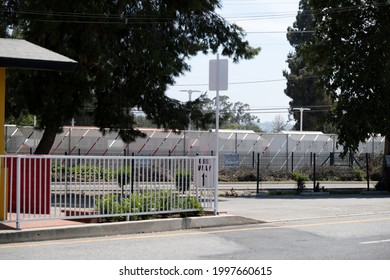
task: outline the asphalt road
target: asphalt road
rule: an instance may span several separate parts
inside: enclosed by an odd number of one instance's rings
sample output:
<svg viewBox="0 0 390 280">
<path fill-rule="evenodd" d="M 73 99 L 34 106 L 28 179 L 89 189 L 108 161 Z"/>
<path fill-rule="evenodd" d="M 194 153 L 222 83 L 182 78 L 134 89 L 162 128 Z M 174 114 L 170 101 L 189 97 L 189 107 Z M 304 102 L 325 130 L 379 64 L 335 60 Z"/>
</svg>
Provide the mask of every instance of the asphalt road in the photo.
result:
<svg viewBox="0 0 390 280">
<path fill-rule="evenodd" d="M 320 183 L 320 186 L 326 189 L 331 189 L 338 190 L 336 189 L 353 190 L 368 190 L 366 189 L 375 190 L 376 181 L 370 181 L 368 185 L 366 181 L 350 181 L 346 182 L 334 181 L 316 181 Z M 288 189 L 295 190 L 297 187 L 296 183 L 291 181 L 259 181 L 259 190 L 279 190 Z M 230 190 L 232 189 L 237 190 L 244 190 L 257 191 L 257 182 L 219 182 L 219 190 Z M 314 186 L 313 181 L 308 181 L 305 185 L 307 190 L 312 190 Z"/>
<path fill-rule="evenodd" d="M 133 235 L 99 238 L 1 245 L 0 250 L 0 259 L 56 260 L 78 259 L 87 260 L 144 260 L 175 259 L 187 260 L 196 259 L 201 260 L 208 259 L 215 260 L 224 259 L 251 260 L 255 259 L 284 260 L 370 260 L 390 260 L 390 214 L 387 215 L 376 215 L 299 221 L 224 228 L 217 228 L 205 230 L 193 230 L 162 233 Z"/>
<path fill-rule="evenodd" d="M 225 208 L 231 213 L 267 221 L 261 224 L 228 227 L 118 236 L 97 238 L 63 240 L 43 242 L 0 245 L 0 259 L 21 260 L 136 260 L 255 260 L 390 260 L 390 197 L 351 196 L 335 197 L 323 197 L 292 199 L 287 197 L 281 198 L 225 198 L 221 200 L 220 207 Z"/>
</svg>

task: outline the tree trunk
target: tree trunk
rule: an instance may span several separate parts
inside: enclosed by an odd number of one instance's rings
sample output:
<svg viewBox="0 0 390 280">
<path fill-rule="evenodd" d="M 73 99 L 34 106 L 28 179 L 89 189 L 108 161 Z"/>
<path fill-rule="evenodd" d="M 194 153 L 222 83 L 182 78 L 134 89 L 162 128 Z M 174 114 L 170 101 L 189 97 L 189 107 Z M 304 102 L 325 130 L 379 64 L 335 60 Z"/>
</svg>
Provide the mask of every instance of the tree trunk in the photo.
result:
<svg viewBox="0 0 390 280">
<path fill-rule="evenodd" d="M 388 137 L 386 136 L 385 140 L 384 155 L 382 173 L 382 180 L 378 183 L 377 188 L 377 190 L 385 191 L 384 190 L 390 191 L 390 160 L 388 161 L 386 160 L 386 156 L 390 156 L 390 137 Z"/>
<path fill-rule="evenodd" d="M 57 133 L 58 129 L 54 129 L 46 128 L 43 134 L 42 138 L 37 147 L 34 154 L 41 155 L 46 154 L 44 155 L 49 154 L 55 140 Z"/>
</svg>

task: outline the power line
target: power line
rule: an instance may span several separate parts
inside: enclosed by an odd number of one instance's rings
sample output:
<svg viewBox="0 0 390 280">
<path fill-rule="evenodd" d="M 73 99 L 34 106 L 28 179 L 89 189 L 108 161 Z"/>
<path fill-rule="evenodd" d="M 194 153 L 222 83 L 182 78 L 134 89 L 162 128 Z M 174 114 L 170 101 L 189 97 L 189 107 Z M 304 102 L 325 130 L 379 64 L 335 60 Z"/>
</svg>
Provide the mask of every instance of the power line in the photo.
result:
<svg viewBox="0 0 390 280">
<path fill-rule="evenodd" d="M 233 82 L 227 83 L 230 85 L 250 84 L 262 83 L 266 83 L 279 82 L 286 81 L 286 79 L 274 79 L 272 80 L 261 80 L 253 81 L 237 82 Z M 207 86 L 210 84 L 206 83 L 199 83 L 197 84 L 185 84 L 173 85 L 170 87 L 183 87 L 200 86 Z"/>
<path fill-rule="evenodd" d="M 230 82 L 227 84 L 231 85 L 238 85 L 253 84 L 266 83 L 283 82 L 287 82 L 287 79 L 285 78 L 284 79 L 280 79 L 260 80 L 248 81 Z M 187 87 L 204 86 L 208 86 L 208 83 L 198 83 L 194 84 L 183 84 L 171 85 L 171 87 Z M 301 79 L 307 79 L 316 78 L 320 78 L 320 76 L 316 75 L 313 75 L 309 76 L 301 77 Z"/>
<path fill-rule="evenodd" d="M 27 18 L 25 20 L 45 22 L 56 22 L 85 24 L 89 23 L 94 24 L 98 23 L 103 24 L 143 24 L 150 23 L 151 20 L 156 21 L 166 21 L 173 20 L 176 18 L 162 15 L 156 16 L 123 15 L 92 13 L 62 12 L 53 12 L 29 10 L 18 10 L 10 11 L 3 8 L 0 12 L 5 13 L 12 13 L 16 15 L 35 16 L 42 16 L 43 18 Z M 257 14 L 248 16 L 234 17 L 224 17 L 225 20 L 230 21 L 232 20 L 237 21 L 247 21 L 256 20 L 275 19 L 294 16 L 297 14 L 297 11 L 290 11 L 286 12 L 281 12 Z M 358 11 L 369 6 L 365 5 L 360 5 L 358 6 L 351 6 L 332 8 L 325 8 L 321 10 L 315 10 L 307 11 L 308 13 L 317 14 L 322 13 L 329 14 L 334 13 Z M 389 1 L 372 5 L 376 7 L 382 7 L 390 5 Z M 57 19 L 48 19 L 47 16 L 54 17 L 60 17 Z M 63 18 L 78 18 L 76 19 L 67 20 Z"/>
<path fill-rule="evenodd" d="M 266 83 L 283 82 L 287 82 L 287 79 L 271 79 L 269 80 L 262 80 L 248 81 L 234 82 L 230 82 L 227 84 L 232 85 L 238 85 L 253 84 Z M 170 85 L 170 87 L 192 87 L 203 86 L 207 86 L 210 84 L 206 83 L 197 83 L 195 84 L 180 84 Z M 317 78 L 321 77 L 319 76 L 309 76 L 305 77 L 302 77 L 302 79 Z"/>
<path fill-rule="evenodd" d="M 287 110 L 289 112 L 290 112 L 292 108 L 290 107 L 265 107 L 261 108 L 251 108 L 245 111 L 252 113 L 261 112 L 270 112 L 281 111 L 283 112 Z M 330 111 L 328 110 L 332 108 L 332 105 L 325 104 L 323 105 L 314 105 L 305 106 L 303 107 L 307 108 L 311 110 L 307 112 L 319 112 Z M 294 106 L 294 108 L 296 107 L 300 107 L 298 106 Z"/>
<path fill-rule="evenodd" d="M 259 0 L 224 0 L 223 3 L 224 7 L 226 5 L 279 5 L 292 4 L 296 4 L 296 1 L 292 1 L 286 2 L 288 1 L 280 2 L 256 2 Z"/>
<path fill-rule="evenodd" d="M 286 33 L 293 34 L 301 34 L 305 33 L 306 34 L 315 33 L 315 31 L 307 31 L 293 30 L 290 30 L 286 31 L 248 31 L 244 33 L 251 34 L 288 34 Z"/>
</svg>

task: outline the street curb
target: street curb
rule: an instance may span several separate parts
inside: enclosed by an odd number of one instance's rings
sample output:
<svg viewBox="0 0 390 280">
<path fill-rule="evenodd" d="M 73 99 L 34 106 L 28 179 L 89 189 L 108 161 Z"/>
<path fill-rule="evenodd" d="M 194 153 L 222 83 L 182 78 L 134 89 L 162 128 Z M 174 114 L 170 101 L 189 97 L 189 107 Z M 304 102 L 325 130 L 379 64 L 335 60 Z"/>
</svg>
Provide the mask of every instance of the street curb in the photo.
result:
<svg viewBox="0 0 390 280">
<path fill-rule="evenodd" d="M 135 221 L 94 224 L 71 226 L 31 229 L 0 232 L 0 244 L 44 241 L 64 239 L 85 238 L 122 235 L 142 233 L 162 232 L 189 229 L 231 226 L 264 223 L 264 222 L 239 216 L 229 215 L 220 215 L 218 216 L 192 217 L 180 218 L 172 218 L 157 220 Z"/>
<path fill-rule="evenodd" d="M 386 191 L 381 191 L 372 190 L 368 191 L 363 191 L 362 190 L 361 195 L 365 195 L 370 196 L 370 195 L 375 196 L 390 196 L 390 192 Z"/>
<path fill-rule="evenodd" d="M 329 196 L 330 194 L 330 192 L 309 192 L 305 191 L 303 192 L 302 192 L 298 195 L 303 196 L 311 196 L 315 197 L 322 196 Z"/>
</svg>

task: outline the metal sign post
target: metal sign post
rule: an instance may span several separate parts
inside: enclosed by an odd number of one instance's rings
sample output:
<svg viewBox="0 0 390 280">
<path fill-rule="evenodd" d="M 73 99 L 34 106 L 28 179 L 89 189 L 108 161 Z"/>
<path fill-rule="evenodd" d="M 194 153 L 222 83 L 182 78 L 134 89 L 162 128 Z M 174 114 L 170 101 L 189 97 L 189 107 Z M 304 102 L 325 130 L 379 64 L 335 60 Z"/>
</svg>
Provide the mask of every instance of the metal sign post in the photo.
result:
<svg viewBox="0 0 390 280">
<path fill-rule="evenodd" d="M 215 165 L 215 192 L 214 201 L 215 203 L 214 214 L 218 214 L 218 181 L 219 159 L 219 112 L 220 108 L 219 95 L 219 91 L 222 90 L 226 91 L 228 88 L 228 59 L 219 60 L 219 54 L 217 54 L 217 60 L 210 60 L 209 65 L 209 91 L 216 91 L 216 126 L 215 130 L 216 136 L 215 154 L 216 158 Z"/>
</svg>

